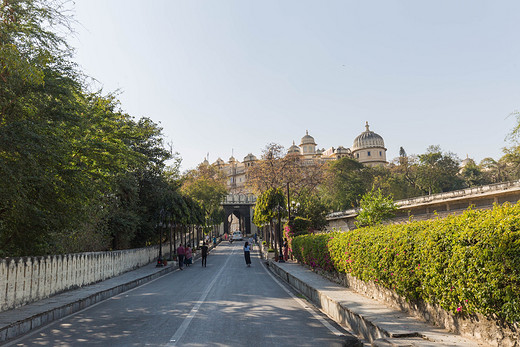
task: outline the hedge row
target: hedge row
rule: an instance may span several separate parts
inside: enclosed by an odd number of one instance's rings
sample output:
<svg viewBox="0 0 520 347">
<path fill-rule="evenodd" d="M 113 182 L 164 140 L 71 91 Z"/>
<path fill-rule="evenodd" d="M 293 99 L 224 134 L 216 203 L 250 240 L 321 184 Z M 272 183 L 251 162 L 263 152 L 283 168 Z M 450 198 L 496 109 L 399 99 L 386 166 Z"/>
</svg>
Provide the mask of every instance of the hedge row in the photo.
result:
<svg viewBox="0 0 520 347">
<path fill-rule="evenodd" d="M 293 255 L 301 262 L 316 268 L 350 274 L 364 281 L 374 281 L 383 286 L 392 289 L 408 299 L 417 299 L 436 304 L 456 314 L 471 314 L 477 312 L 489 317 L 499 317 L 510 323 L 520 322 L 520 204 L 512 205 L 508 203 L 489 210 L 467 210 L 462 215 L 425 221 L 357 229 L 352 231 L 299 236 L 292 240 Z"/>
</svg>

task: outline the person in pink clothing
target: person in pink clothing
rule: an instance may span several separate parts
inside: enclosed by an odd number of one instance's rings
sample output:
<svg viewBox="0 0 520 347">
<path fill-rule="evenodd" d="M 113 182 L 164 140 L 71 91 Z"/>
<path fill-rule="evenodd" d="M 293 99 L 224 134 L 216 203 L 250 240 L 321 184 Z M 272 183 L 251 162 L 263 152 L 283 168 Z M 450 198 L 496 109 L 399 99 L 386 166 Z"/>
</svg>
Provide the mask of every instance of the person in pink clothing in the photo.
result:
<svg viewBox="0 0 520 347">
<path fill-rule="evenodd" d="M 185 263 L 188 268 L 191 263 L 192 265 L 192 251 L 190 243 L 189 245 L 188 243 L 185 249 Z"/>
<path fill-rule="evenodd" d="M 179 265 L 180 270 L 183 270 L 184 261 L 185 253 L 185 249 L 182 245 L 182 242 L 177 249 L 177 254 Z"/>
</svg>

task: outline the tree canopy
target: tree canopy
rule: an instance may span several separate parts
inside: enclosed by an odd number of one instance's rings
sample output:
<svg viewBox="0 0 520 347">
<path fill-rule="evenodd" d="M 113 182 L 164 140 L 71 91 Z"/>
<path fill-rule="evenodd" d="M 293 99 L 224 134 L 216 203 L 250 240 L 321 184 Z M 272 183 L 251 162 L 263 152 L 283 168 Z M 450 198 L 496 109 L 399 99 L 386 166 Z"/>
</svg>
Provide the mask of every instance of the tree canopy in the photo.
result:
<svg viewBox="0 0 520 347">
<path fill-rule="evenodd" d="M 122 111 L 115 95 L 89 91 L 84 82 L 85 78 L 72 61 L 72 51 L 64 38 L 56 33 L 68 33 L 70 18 L 64 15 L 63 3 L 58 1 L 16 0 L 0 2 L 0 176 L 4 178 L 0 182 L 0 256 L 34 255 L 94 250 L 115 249 L 148 245 L 156 239 L 156 227 L 161 218 L 183 219 L 186 223 L 194 223 L 201 220 L 198 206 L 179 192 L 178 155 L 165 147 L 161 128 L 149 118 L 135 119 Z M 175 166 L 169 168 L 166 161 L 175 159 Z"/>
</svg>

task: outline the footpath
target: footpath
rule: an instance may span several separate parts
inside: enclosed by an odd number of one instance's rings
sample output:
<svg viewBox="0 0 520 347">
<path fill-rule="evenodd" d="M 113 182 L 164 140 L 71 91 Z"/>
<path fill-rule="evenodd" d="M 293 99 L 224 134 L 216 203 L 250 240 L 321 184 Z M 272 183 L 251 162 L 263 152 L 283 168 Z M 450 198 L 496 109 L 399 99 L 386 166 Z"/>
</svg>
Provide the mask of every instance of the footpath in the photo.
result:
<svg viewBox="0 0 520 347">
<path fill-rule="evenodd" d="M 392 308 L 333 282 L 317 274 L 311 270 L 295 262 L 291 261 L 280 263 L 268 260 L 269 268 L 280 278 L 302 294 L 323 312 L 339 324 L 345 327 L 352 333 L 375 347 L 405 347 L 462 346 L 466 347 L 489 346 L 488 344 L 462 337 L 428 324 L 397 309 Z"/>
<path fill-rule="evenodd" d="M 430 326 L 399 311 L 395 310 L 332 282 L 316 274 L 310 270 L 294 262 L 278 263 L 268 260 L 269 268 L 284 281 L 300 292 L 331 318 L 365 341 L 358 341 L 350 346 L 372 345 L 378 347 L 395 346 L 399 347 L 412 346 L 430 347 L 437 346 L 461 346 L 465 347 L 486 346 L 485 344 L 469 340 Z M 74 290 L 55 295 L 49 298 L 8 311 L 0 312 L 0 345 L 40 327 L 126 291 L 153 280 L 170 272 L 178 270 L 175 261 L 164 267 L 158 267 L 153 263 L 110 279 Z"/>
</svg>

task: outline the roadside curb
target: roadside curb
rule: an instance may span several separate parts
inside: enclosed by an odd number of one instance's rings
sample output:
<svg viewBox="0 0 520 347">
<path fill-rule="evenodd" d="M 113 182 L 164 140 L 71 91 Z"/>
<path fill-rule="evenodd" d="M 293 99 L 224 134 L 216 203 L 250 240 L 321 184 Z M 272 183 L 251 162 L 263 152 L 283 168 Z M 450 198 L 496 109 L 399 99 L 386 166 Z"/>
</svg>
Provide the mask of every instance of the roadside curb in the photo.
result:
<svg viewBox="0 0 520 347">
<path fill-rule="evenodd" d="M 363 339 L 370 342 L 372 346 L 378 347 L 401 346 L 462 346 L 466 347 L 487 346 L 479 341 L 474 341 L 432 326 L 419 320 L 408 316 L 402 312 L 388 307 L 372 299 L 363 296 L 328 280 L 296 263 L 284 263 L 280 264 L 270 260 L 266 262 L 270 270 L 285 282 L 308 298 L 312 303 L 340 325 L 345 326 L 353 333 Z"/>
</svg>

